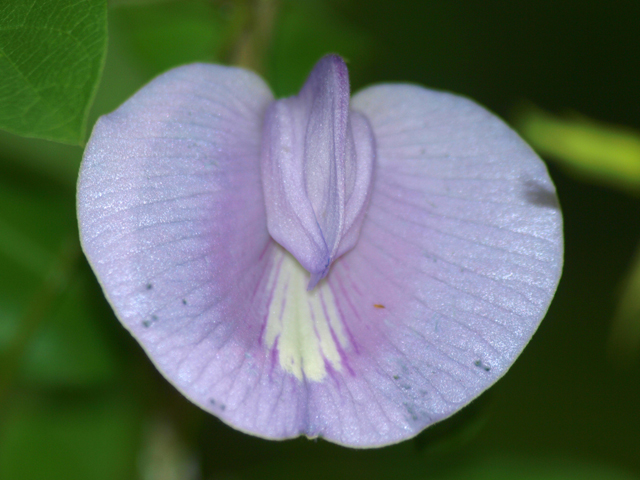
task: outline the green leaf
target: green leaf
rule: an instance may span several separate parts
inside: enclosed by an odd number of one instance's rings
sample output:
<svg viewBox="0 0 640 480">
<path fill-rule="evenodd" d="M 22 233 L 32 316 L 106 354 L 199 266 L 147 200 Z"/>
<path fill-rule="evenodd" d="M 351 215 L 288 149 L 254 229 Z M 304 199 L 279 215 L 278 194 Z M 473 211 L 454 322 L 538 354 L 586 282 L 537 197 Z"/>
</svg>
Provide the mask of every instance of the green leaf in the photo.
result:
<svg viewBox="0 0 640 480">
<path fill-rule="evenodd" d="M 530 106 L 522 109 L 516 122 L 523 136 L 534 148 L 556 160 L 563 167 L 585 179 L 614 186 L 625 190 L 640 191 L 640 132 L 635 132 L 627 128 L 600 123 L 577 115 L 567 118 L 560 118 Z"/>
<path fill-rule="evenodd" d="M 107 37 L 106 22 L 106 0 L 16 0 L 0 3 L 0 127 L 15 134 L 80 145 L 84 141 L 86 119 L 101 74 L 106 48 Z"/>
</svg>

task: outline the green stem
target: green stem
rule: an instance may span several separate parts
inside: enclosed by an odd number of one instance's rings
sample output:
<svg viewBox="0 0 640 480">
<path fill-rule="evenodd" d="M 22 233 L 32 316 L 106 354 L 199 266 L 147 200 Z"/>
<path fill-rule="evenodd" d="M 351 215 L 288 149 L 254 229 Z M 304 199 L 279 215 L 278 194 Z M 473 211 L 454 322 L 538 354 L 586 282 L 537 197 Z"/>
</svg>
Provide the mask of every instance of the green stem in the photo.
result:
<svg viewBox="0 0 640 480">
<path fill-rule="evenodd" d="M 271 44 L 278 7 L 279 0 L 235 0 L 234 5 L 234 13 L 231 20 L 229 37 L 234 40 L 225 48 L 222 57 L 228 63 L 250 69 L 262 75 L 266 73 L 266 62 Z"/>
<path fill-rule="evenodd" d="M 625 281 L 623 290 L 619 300 L 616 313 L 614 317 L 608 342 L 609 355 L 618 366 L 629 367 L 636 362 L 640 353 L 640 244 L 636 252 L 632 266 Z"/>
</svg>

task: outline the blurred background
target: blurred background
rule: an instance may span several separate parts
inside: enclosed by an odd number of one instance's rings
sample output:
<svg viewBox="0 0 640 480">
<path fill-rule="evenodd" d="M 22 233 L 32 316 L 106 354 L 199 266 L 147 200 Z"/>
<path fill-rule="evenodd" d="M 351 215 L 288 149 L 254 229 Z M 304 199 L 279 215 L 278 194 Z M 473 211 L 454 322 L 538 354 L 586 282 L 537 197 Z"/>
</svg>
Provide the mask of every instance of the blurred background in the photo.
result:
<svg viewBox="0 0 640 480">
<path fill-rule="evenodd" d="M 503 1 L 320 0 L 156 1 L 115 0 L 108 5 L 108 46 L 106 61 L 81 144 L 98 116 L 113 110 L 151 78 L 174 66 L 195 61 L 239 63 L 261 71 L 278 97 L 296 93 L 315 61 L 328 52 L 340 53 L 349 64 L 353 92 L 375 82 L 402 81 L 455 92 L 475 99 L 514 126 L 543 156 L 556 185 L 565 221 L 565 269 L 557 294 L 539 330 L 507 375 L 463 411 L 402 444 L 363 452 L 307 439 L 271 443 L 236 432 L 182 398 L 156 371 L 136 343 L 115 318 L 79 248 L 75 211 L 75 183 L 83 148 L 0 131 L 0 479 L 163 479 L 327 478 L 506 479 L 640 479 L 640 1 L 537 0 Z"/>
</svg>

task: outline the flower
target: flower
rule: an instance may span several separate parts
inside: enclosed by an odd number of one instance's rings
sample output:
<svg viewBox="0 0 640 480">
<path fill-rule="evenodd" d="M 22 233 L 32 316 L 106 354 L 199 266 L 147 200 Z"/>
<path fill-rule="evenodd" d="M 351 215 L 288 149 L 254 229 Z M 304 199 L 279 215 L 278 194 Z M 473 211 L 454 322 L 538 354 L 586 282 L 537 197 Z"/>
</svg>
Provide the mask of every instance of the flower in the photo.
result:
<svg viewBox="0 0 640 480">
<path fill-rule="evenodd" d="M 406 439 L 462 408 L 504 374 L 532 336 L 547 309 L 557 285 L 562 267 L 562 221 L 553 185 L 541 160 L 505 123 L 468 99 L 407 84 L 385 84 L 369 87 L 350 98 L 347 68 L 339 56 L 321 58 L 298 96 L 276 101 L 261 78 L 240 68 L 201 64 L 179 67 L 161 75 L 96 124 L 84 156 L 78 187 L 78 214 L 83 248 L 119 320 L 135 337 L 164 376 L 192 402 L 238 429 L 264 438 L 321 437 L 340 444 L 359 447 L 381 446 Z"/>
</svg>

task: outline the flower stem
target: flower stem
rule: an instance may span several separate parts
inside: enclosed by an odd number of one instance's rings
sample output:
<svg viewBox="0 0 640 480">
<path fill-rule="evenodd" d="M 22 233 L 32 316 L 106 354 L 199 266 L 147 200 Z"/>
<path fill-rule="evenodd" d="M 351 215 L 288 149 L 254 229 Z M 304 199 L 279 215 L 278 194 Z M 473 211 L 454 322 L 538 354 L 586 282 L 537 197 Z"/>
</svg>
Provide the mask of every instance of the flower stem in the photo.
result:
<svg viewBox="0 0 640 480">
<path fill-rule="evenodd" d="M 233 32 L 233 43 L 229 45 L 223 55 L 227 63 L 243 67 L 264 75 L 266 70 L 266 61 L 269 51 L 279 4 L 279 0 L 237 0 L 234 4 L 235 14 L 231 21 L 231 28 Z"/>
</svg>

